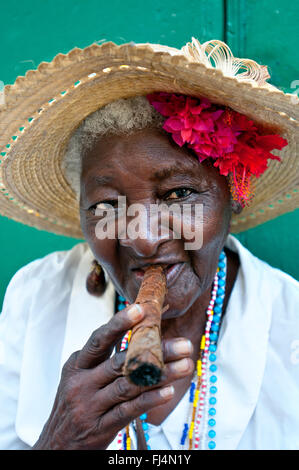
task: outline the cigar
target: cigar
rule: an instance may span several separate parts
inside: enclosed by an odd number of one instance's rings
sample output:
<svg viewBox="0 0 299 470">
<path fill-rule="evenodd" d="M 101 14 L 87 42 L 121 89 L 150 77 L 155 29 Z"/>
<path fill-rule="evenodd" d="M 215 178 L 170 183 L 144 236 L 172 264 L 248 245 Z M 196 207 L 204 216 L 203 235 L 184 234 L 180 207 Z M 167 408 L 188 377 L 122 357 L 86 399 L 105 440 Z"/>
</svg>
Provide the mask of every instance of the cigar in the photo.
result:
<svg viewBox="0 0 299 470">
<path fill-rule="evenodd" d="M 145 313 L 143 320 L 132 329 L 131 338 L 128 347 L 123 372 L 135 385 L 149 386 L 159 383 L 164 366 L 161 339 L 161 319 L 164 301 L 167 290 L 166 285 L 166 278 L 162 266 L 150 266 L 145 272 L 143 280 L 136 299 L 135 304 L 139 304 L 143 306 Z"/>
</svg>

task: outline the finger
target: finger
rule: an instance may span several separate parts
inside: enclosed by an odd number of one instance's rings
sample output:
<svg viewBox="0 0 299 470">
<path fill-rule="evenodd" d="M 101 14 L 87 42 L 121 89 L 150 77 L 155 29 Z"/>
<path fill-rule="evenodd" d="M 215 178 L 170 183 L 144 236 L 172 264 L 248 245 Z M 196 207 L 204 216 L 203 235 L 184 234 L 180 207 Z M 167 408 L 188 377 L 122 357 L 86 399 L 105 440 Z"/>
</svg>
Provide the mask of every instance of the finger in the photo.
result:
<svg viewBox="0 0 299 470">
<path fill-rule="evenodd" d="M 162 376 L 160 383 L 153 387 L 143 387 L 135 385 L 125 377 L 119 377 L 104 388 L 98 391 L 95 395 L 95 399 L 99 404 L 99 411 L 105 411 L 120 403 L 133 399 L 150 388 L 160 388 L 186 376 L 191 375 L 194 369 L 194 362 L 189 358 L 184 358 L 177 361 L 166 364 Z"/>
<path fill-rule="evenodd" d="M 164 340 L 162 342 L 163 357 L 165 363 L 176 360 L 182 358 L 191 356 L 193 352 L 193 346 L 191 341 L 186 338 L 181 337 L 177 338 Z"/>
<path fill-rule="evenodd" d="M 121 352 L 117 353 L 105 361 L 100 364 L 92 370 L 93 381 L 95 385 L 97 390 L 102 388 L 111 383 L 116 379 L 121 376 L 123 376 L 123 367 L 125 362 L 126 350 Z"/>
<path fill-rule="evenodd" d="M 166 403 L 173 398 L 174 392 L 174 387 L 171 385 L 158 389 L 147 391 L 132 400 L 120 403 L 103 416 L 101 420 L 101 425 L 104 429 L 107 428 L 112 433 L 116 433 L 142 414 L 147 412 L 151 409 Z"/>
<path fill-rule="evenodd" d="M 132 327 L 143 319 L 144 313 L 142 306 L 135 304 L 133 304 L 114 315 L 108 323 L 95 330 L 83 348 L 78 355 L 76 364 L 78 368 L 90 368 L 99 364 L 110 356 L 115 345 L 127 331 L 131 329 Z"/>
<path fill-rule="evenodd" d="M 94 382 L 100 389 L 112 382 L 117 378 L 123 375 L 123 368 L 125 361 L 126 352 L 125 351 L 117 353 L 93 369 Z M 190 357 L 193 351 L 193 345 L 187 338 L 175 338 L 175 339 L 162 340 L 162 345 L 164 360 L 165 364 L 169 362 L 178 360 L 186 357 Z"/>
</svg>

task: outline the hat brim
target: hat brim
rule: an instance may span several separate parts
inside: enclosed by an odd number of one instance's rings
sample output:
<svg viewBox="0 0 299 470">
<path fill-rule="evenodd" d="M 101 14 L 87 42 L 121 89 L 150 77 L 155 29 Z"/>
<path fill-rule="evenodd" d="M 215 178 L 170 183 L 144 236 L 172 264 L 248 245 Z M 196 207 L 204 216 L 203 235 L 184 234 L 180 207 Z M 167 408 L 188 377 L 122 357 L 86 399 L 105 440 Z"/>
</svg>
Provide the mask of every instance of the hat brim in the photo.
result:
<svg viewBox="0 0 299 470">
<path fill-rule="evenodd" d="M 222 71 L 188 59 L 179 50 L 160 47 L 160 51 L 151 45 L 139 45 L 129 44 L 118 46 L 112 43 L 106 43 L 102 45 L 94 44 L 84 49 L 75 48 L 66 55 L 59 54 L 49 63 L 42 62 L 37 70 L 27 72 L 24 77 L 18 77 L 14 85 L 5 86 L 5 104 L 0 107 L 0 214 L 34 227 L 70 237 L 83 238 L 79 217 L 78 201 L 64 175 L 61 164 L 70 136 L 86 116 L 112 101 L 158 91 L 175 92 L 198 97 L 204 96 L 216 103 L 228 106 L 252 119 L 257 123 L 279 134 L 288 140 L 288 144 L 281 152 L 272 152 L 281 157 L 281 162 L 271 160 L 265 173 L 255 181 L 255 195 L 249 207 L 244 208 L 241 214 L 233 214 L 231 230 L 235 233 L 251 228 L 298 207 L 299 195 L 297 148 L 299 137 L 299 100 L 295 95 L 287 94 L 268 84 L 261 86 L 251 82 L 242 81 L 235 77 L 225 76 Z"/>
</svg>

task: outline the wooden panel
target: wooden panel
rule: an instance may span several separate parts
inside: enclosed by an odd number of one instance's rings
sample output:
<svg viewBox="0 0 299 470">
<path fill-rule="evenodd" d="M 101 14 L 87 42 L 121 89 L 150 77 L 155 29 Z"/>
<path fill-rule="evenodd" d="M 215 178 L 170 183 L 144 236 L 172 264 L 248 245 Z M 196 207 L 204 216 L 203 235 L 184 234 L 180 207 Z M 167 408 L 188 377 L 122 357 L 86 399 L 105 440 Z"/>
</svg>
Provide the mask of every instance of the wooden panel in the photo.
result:
<svg viewBox="0 0 299 470">
<path fill-rule="evenodd" d="M 282 0 L 226 0 L 224 3 L 225 8 L 226 24 L 225 39 L 237 57 L 246 57 L 254 59 L 258 62 L 269 66 L 271 78 L 270 82 L 279 87 L 285 91 L 292 91 L 295 89 L 291 87 L 292 80 L 299 80 L 299 69 L 298 71 L 299 57 L 298 39 L 299 9 L 298 2 L 286 2 Z"/>
<path fill-rule="evenodd" d="M 298 2 L 287 2 L 280 0 L 228 0 L 224 2 L 225 14 L 225 40 L 231 48 L 234 56 L 250 58 L 268 66 L 271 77 L 270 82 L 286 92 L 293 92 L 297 88 L 299 92 L 299 72 L 298 68 L 299 60 L 298 35 L 299 13 Z M 260 226 L 237 236 L 253 253 L 273 266 L 282 269 L 299 280 L 298 260 L 299 256 L 299 209 Z"/>
<path fill-rule="evenodd" d="M 217 38 L 223 38 L 223 0 L 189 0 L 187 4 L 182 0 L 174 2 L 169 0 L 152 0 L 148 3 L 135 0 L 111 0 L 107 1 L 99 0 L 28 0 L 24 2 L 17 0 L 11 0 L 7 2 L 2 2 L 1 9 L 0 47 L 1 54 L 0 79 L 6 83 L 12 83 L 18 75 L 23 75 L 28 69 L 37 67 L 42 60 L 50 61 L 59 52 L 65 53 L 76 46 L 82 48 L 96 41 L 110 40 L 119 44 L 132 41 L 160 43 L 175 47 L 181 47 L 194 36 L 201 41 Z"/>
</svg>

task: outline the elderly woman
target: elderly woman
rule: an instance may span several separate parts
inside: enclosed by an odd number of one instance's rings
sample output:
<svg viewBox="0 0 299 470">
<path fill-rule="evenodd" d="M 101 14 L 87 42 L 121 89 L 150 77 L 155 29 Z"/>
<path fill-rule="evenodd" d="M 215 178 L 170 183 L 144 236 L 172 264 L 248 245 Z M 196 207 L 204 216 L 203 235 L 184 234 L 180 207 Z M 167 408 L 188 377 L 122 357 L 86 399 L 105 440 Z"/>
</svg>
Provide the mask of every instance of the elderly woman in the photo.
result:
<svg viewBox="0 0 299 470">
<path fill-rule="evenodd" d="M 228 232 L 244 230 L 296 207 L 296 141 L 298 134 L 298 103 L 266 82 L 267 68 L 249 60 L 235 59 L 226 45 L 216 40 L 202 45 L 195 40 L 180 51 L 162 46 L 129 44 L 119 47 L 109 43 L 57 56 L 50 65 L 45 63 L 6 89 L 6 104 L 1 112 L 2 141 L 10 145 L 3 150 L 1 212 L 21 222 L 54 232 L 86 239 L 69 251 L 53 253 L 22 268 L 13 278 L 6 292 L 1 321 L 0 445 L 2 449 L 291 449 L 299 448 L 298 384 L 298 282 L 255 257 Z M 147 266 L 162 266 L 168 286 L 160 325 L 164 365 L 160 382 L 149 385 L 132 383 L 123 373 L 129 332 L 145 318 L 146 309 L 135 302 Z M 162 205 L 167 208 L 175 204 L 185 216 L 169 212 L 169 230 L 164 231 L 159 216 L 157 232 L 149 222 L 151 206 Z M 136 204 L 144 209 L 134 226 L 137 236 L 128 229 L 135 213 L 129 209 Z M 199 220 L 194 208 L 201 208 Z M 293 199 L 283 197 L 292 191 Z"/>
</svg>

